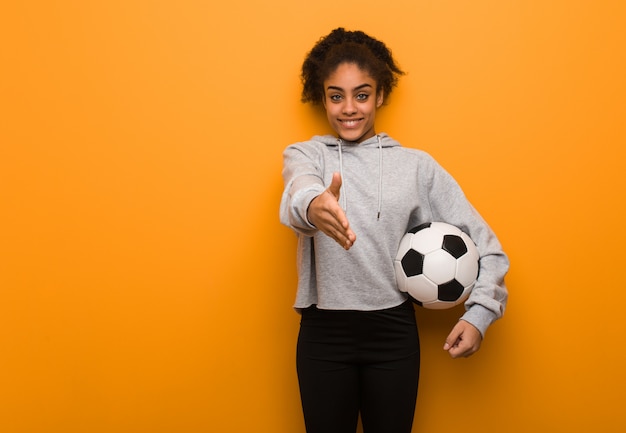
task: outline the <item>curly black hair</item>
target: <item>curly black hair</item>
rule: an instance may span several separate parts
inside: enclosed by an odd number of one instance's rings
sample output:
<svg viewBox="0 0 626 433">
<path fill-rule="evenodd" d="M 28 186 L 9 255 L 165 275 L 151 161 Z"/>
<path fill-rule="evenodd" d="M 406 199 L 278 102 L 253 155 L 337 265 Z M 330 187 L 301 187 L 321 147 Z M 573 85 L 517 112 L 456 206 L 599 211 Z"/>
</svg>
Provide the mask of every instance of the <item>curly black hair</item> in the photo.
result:
<svg viewBox="0 0 626 433">
<path fill-rule="evenodd" d="M 361 31 L 347 31 L 341 26 L 320 39 L 306 57 L 302 65 L 301 78 L 303 86 L 301 102 L 310 102 L 315 105 L 323 103 L 324 94 L 323 82 L 343 63 L 352 63 L 370 74 L 377 84 L 378 90 L 382 90 L 387 97 L 396 85 L 399 77 L 405 74 L 398 66 L 393 58 L 391 51 L 385 44 Z"/>
</svg>

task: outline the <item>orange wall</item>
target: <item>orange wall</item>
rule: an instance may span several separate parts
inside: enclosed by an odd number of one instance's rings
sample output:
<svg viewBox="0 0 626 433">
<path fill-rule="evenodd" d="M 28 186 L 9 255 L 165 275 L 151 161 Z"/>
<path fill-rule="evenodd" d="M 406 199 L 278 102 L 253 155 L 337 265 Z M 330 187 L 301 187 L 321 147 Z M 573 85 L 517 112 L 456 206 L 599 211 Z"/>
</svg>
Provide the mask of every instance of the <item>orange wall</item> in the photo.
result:
<svg viewBox="0 0 626 433">
<path fill-rule="evenodd" d="M 623 314 L 625 295 L 623 204 L 625 193 L 625 3 L 619 0 L 419 1 L 232 1 L 227 2 L 123 0 L 97 2 L 61 1 L 2 4 L 0 13 L 0 432 L 13 433 L 303 432 L 294 367 L 294 350 L 299 318 L 291 309 L 294 293 L 294 236 L 278 222 L 281 152 L 287 144 L 327 130 L 323 117 L 299 102 L 299 65 L 316 39 L 337 26 L 364 30 L 388 42 L 407 74 L 379 119 L 378 130 L 389 132 L 406 145 L 429 151 L 462 183 L 468 195 L 498 233 L 511 258 L 510 306 L 504 319 L 491 328 L 480 353 L 468 360 L 450 360 L 440 347 L 460 311 L 418 312 L 423 348 L 423 369 L 415 432 L 624 432 L 622 391 L 626 385 Z"/>
</svg>

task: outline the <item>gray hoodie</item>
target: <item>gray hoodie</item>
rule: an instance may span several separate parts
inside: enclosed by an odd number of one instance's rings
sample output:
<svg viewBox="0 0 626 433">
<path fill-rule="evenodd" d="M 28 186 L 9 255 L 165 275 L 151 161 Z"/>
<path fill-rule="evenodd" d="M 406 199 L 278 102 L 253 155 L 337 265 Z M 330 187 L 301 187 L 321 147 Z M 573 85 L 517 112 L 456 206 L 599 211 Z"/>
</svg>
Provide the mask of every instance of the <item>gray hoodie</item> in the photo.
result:
<svg viewBox="0 0 626 433">
<path fill-rule="evenodd" d="M 383 132 L 361 143 L 346 142 L 331 136 L 315 136 L 309 141 L 294 144 L 285 148 L 283 174 L 285 187 L 280 206 L 280 221 L 295 231 L 298 237 L 297 257 L 298 287 L 294 306 L 297 310 L 315 304 L 321 309 L 370 311 L 394 307 L 405 301 L 408 296 L 397 288 L 393 262 L 401 239 L 410 228 L 429 221 L 442 221 L 456 226 L 468 234 L 477 245 L 480 255 L 479 278 L 465 304 L 466 311 L 462 318 L 477 327 L 483 336 L 489 325 L 503 314 L 507 299 L 504 277 L 509 267 L 509 261 L 494 233 L 468 201 L 458 184 L 433 158 L 423 151 L 403 147 Z M 312 225 L 306 216 L 309 203 L 327 188 L 334 172 L 342 173 L 340 202 L 358 239 L 348 252 Z"/>
</svg>

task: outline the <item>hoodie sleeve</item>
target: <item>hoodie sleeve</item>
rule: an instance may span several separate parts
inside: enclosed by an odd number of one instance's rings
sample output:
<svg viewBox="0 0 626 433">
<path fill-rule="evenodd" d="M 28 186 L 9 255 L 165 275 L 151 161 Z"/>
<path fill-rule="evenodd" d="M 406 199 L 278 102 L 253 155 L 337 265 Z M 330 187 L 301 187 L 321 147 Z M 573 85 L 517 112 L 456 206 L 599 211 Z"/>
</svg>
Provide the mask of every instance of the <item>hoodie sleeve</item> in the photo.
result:
<svg viewBox="0 0 626 433">
<path fill-rule="evenodd" d="M 314 146 L 303 143 L 288 146 L 283 153 L 283 178 L 285 186 L 281 199 L 280 210 L 280 219 L 281 223 L 291 228 L 297 233 L 307 236 L 311 236 L 318 230 L 308 221 L 307 212 L 310 202 L 325 190 L 323 179 L 323 172 L 320 161 L 319 153 Z"/>
<path fill-rule="evenodd" d="M 476 283 L 468 299 L 465 304 L 466 312 L 461 318 L 475 326 L 484 336 L 489 325 L 503 315 L 508 297 L 508 293 L 504 280 L 509 268 L 509 260 L 494 232 L 469 202 L 457 182 L 437 163 L 432 159 L 432 171 L 429 176 L 430 182 L 425 182 L 428 189 L 429 204 L 434 221 L 445 221 L 458 227 L 469 235 L 475 243 L 480 254 L 479 275 Z"/>
</svg>

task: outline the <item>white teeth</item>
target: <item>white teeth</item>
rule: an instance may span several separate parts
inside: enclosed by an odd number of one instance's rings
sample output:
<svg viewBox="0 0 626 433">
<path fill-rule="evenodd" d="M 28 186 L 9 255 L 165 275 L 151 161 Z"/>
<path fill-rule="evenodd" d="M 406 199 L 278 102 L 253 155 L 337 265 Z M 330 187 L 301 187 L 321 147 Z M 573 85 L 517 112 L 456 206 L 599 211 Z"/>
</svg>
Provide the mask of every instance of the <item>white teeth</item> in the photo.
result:
<svg viewBox="0 0 626 433">
<path fill-rule="evenodd" d="M 345 126 L 350 127 L 354 126 L 359 122 L 356 120 L 345 120 L 343 121 L 342 121 Z"/>
</svg>

